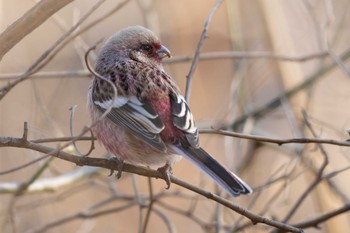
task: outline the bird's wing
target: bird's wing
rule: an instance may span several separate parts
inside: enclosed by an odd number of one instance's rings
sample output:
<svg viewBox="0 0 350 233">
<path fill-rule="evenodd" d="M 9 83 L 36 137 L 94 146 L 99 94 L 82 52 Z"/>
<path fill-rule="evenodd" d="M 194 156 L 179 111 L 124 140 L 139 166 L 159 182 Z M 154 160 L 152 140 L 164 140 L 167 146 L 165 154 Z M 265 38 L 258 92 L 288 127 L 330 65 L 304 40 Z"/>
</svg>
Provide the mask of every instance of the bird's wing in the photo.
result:
<svg viewBox="0 0 350 233">
<path fill-rule="evenodd" d="M 114 104 L 112 94 L 107 97 L 98 98 L 95 93 L 95 97 L 92 102 L 103 112 L 107 110 L 112 104 L 113 106 L 109 113 L 107 114 L 107 118 L 116 124 L 124 127 L 129 130 L 132 134 L 141 139 L 148 144 L 158 150 L 164 152 L 166 151 L 166 147 L 159 134 L 164 129 L 164 125 L 159 116 L 151 106 L 145 101 L 140 101 L 137 97 L 133 96 L 127 96 L 127 97 L 119 95 L 115 98 Z"/>
<path fill-rule="evenodd" d="M 199 146 L 198 130 L 196 126 L 194 121 L 193 116 L 187 103 L 183 96 L 179 94 L 175 93 L 171 93 L 170 95 L 171 109 L 173 118 L 173 122 L 176 127 L 184 132 L 186 136 L 188 144 L 194 148 L 198 148 Z"/>
</svg>

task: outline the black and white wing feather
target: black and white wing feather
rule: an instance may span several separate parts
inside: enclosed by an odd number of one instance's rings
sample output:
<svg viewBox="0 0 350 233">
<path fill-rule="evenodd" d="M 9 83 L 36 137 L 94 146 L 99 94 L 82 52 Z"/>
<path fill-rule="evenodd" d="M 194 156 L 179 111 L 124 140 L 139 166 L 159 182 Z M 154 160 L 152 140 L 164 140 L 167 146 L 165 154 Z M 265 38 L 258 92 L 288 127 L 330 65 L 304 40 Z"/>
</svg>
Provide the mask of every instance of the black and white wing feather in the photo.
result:
<svg viewBox="0 0 350 233">
<path fill-rule="evenodd" d="M 171 93 L 173 94 L 170 94 L 170 99 L 172 112 L 173 120 L 174 125 L 185 133 L 188 142 L 192 147 L 197 148 L 199 147 L 198 130 L 196 126 L 194 121 L 193 116 L 187 103 L 183 96 L 180 95 L 175 93 Z"/>
<path fill-rule="evenodd" d="M 116 124 L 121 125 L 130 131 L 134 135 L 143 139 L 146 143 L 160 151 L 166 152 L 166 147 L 164 143 L 160 137 L 160 132 L 164 129 L 164 125 L 159 116 L 154 110 L 148 103 L 144 101 L 142 102 L 134 96 L 117 96 L 113 104 L 113 98 L 110 96 L 105 99 L 101 99 L 99 98 L 93 99 L 93 103 L 103 112 L 107 110 L 112 104 L 113 106 L 111 110 L 106 117 Z"/>
</svg>

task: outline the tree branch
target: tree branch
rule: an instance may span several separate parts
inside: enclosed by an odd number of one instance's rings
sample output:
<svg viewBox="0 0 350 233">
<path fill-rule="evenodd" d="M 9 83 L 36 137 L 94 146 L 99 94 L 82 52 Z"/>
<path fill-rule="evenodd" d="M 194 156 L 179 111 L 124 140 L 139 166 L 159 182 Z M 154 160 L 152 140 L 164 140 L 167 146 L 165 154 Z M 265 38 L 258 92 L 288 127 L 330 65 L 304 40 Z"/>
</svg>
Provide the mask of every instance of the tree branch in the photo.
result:
<svg viewBox="0 0 350 233">
<path fill-rule="evenodd" d="M 350 142 L 348 141 L 343 141 L 331 139 L 311 138 L 291 138 L 283 139 L 267 137 L 263 136 L 244 134 L 231 131 L 222 130 L 208 129 L 202 129 L 201 128 L 200 133 L 205 134 L 216 134 L 234 137 L 237 138 L 242 138 L 256 141 L 261 142 L 274 143 L 280 145 L 293 143 L 306 144 L 312 143 L 321 144 L 326 144 L 350 147 Z"/>
<path fill-rule="evenodd" d="M 190 97 L 190 92 L 192 84 L 193 75 L 196 69 L 198 61 L 199 61 L 200 52 L 203 45 L 204 40 L 207 36 L 207 33 L 209 25 L 211 21 L 212 17 L 222 2 L 222 0 L 217 0 L 210 11 L 208 15 L 202 31 L 201 36 L 197 45 L 197 46 L 188 75 L 186 77 L 187 79 L 186 84 L 185 97 L 186 101 L 189 101 Z"/>
<path fill-rule="evenodd" d="M 267 103 L 263 106 L 244 115 L 237 119 L 232 125 L 228 126 L 230 128 L 235 129 L 249 118 L 251 117 L 258 118 L 263 116 L 270 112 L 274 109 L 281 105 L 281 100 L 287 97 L 291 97 L 300 91 L 308 87 L 333 69 L 337 67 L 338 64 L 335 62 L 331 62 L 333 63 L 326 64 L 316 71 L 308 78 L 300 84 L 276 97 Z M 348 49 L 340 56 L 340 60 L 344 62 L 350 58 L 350 49 Z"/>
<path fill-rule="evenodd" d="M 30 149 L 54 156 L 61 159 L 74 163 L 79 166 L 83 166 L 87 165 L 89 166 L 106 168 L 112 170 L 117 169 L 119 163 L 116 161 L 102 158 L 84 157 L 76 156 L 65 152 L 28 141 L 25 141 L 21 138 L 0 137 L 0 147 L 13 147 Z M 219 203 L 240 214 L 250 219 L 254 224 L 261 223 L 272 226 L 285 231 L 301 233 L 304 230 L 270 219 L 266 218 L 237 205 L 219 196 L 204 190 L 198 187 L 185 182 L 171 175 L 171 182 L 192 191 Z M 147 169 L 147 168 L 124 163 L 122 171 L 137 174 L 143 176 L 156 178 L 159 179 L 163 179 L 163 175 L 156 170 Z"/>
<path fill-rule="evenodd" d="M 24 14 L 21 18 L 18 19 L 13 23 L 4 31 L 0 35 L 0 62 L 4 55 L 10 50 L 20 41 L 26 36 L 43 23 L 52 15 L 68 4 L 74 0 L 59 0 L 61 1 L 53 0 L 42 0 Z"/>
</svg>

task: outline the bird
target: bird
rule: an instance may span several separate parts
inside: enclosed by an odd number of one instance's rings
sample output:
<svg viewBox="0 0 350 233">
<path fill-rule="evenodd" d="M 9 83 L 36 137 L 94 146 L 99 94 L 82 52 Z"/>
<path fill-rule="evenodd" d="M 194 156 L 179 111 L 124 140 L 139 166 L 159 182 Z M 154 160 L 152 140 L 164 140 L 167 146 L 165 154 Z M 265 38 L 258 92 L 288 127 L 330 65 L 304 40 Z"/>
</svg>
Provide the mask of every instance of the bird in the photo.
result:
<svg viewBox="0 0 350 233">
<path fill-rule="evenodd" d="M 183 157 L 187 159 L 211 178 L 230 195 L 235 196 L 252 193 L 252 189 L 240 178 L 222 165 L 199 145 L 198 129 L 188 104 L 185 99 L 180 93 L 179 89 L 173 78 L 165 72 L 162 63 L 162 59 L 172 57 L 169 49 L 164 46 L 152 31 L 142 26 L 128 26 L 116 32 L 107 40 L 101 48 L 96 59 L 94 69 L 98 76 L 95 75 L 88 90 L 88 107 L 92 121 L 97 123 L 93 128 L 93 132 L 98 141 L 119 161 L 137 165 L 142 165 L 151 167 L 158 166 L 169 188 L 171 182 L 170 177 L 173 165 Z M 104 118 L 98 119 L 107 111 Z"/>
</svg>

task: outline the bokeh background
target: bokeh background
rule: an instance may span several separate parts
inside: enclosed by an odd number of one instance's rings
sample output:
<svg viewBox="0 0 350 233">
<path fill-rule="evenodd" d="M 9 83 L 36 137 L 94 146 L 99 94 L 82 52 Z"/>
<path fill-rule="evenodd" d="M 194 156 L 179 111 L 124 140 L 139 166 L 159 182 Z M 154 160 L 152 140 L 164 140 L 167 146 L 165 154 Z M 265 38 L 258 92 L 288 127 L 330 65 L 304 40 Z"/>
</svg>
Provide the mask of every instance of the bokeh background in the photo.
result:
<svg viewBox="0 0 350 233">
<path fill-rule="evenodd" d="M 271 138 L 317 137 L 338 140 L 348 140 L 350 125 L 350 72 L 349 63 L 350 19 L 350 0 L 224 0 L 214 14 L 201 51 L 202 57 L 194 74 L 190 100 L 191 109 L 201 129 L 224 129 Z M 70 107 L 77 105 L 73 126 L 76 135 L 90 122 L 86 106 L 87 90 L 91 80 L 84 61 L 84 53 L 88 48 L 122 28 L 132 25 L 143 25 L 155 32 L 165 46 L 171 50 L 173 58 L 165 61 L 165 69 L 177 82 L 183 92 L 194 54 L 208 14 L 216 2 L 212 0 L 130 0 L 119 10 L 75 38 L 58 52 L 43 68 L 13 88 L 0 102 L 0 137 L 22 137 L 24 121 L 29 123 L 28 140 L 70 136 Z M 54 159 L 49 161 L 43 160 L 21 169 L 0 175 L 0 232 L 142 232 L 148 205 L 149 187 L 148 178 L 124 173 L 120 180 L 108 176 L 109 170 L 77 166 L 66 161 Z M 331 178 L 320 181 L 306 196 L 287 223 L 294 224 L 304 222 L 350 204 L 349 167 L 349 148 L 344 146 L 305 144 L 296 143 L 279 146 L 275 144 L 212 134 L 201 134 L 201 145 L 224 164 L 239 175 L 254 188 L 254 195 L 235 198 L 228 197 L 188 162 L 183 160 L 174 166 L 174 176 L 227 198 L 231 201 L 266 217 L 282 221 L 295 206 L 301 196 L 316 180 L 325 157 L 330 161 L 321 175 L 335 174 Z M 254 225 L 246 218 L 214 202 L 175 185 L 166 191 L 164 181 L 151 179 L 155 201 L 146 232 L 269 232 L 274 229 L 262 224 Z M 93 0 L 75 0 L 60 10 L 13 47 L 0 61 L 0 88 L 13 81 L 26 70 L 99 1 Z M 20 166 L 43 156 L 43 154 L 26 149 L 0 147 L 0 172 Z M 0 0 L 0 32 L 4 30 L 38 2 L 28 0 Z M 317 228 L 306 228 L 306 232 L 350 233 L 350 214 L 346 212 L 319 224 Z M 19 193 L 10 186 L 29 181 L 45 164 L 49 164 L 34 182 L 50 185 L 51 189 L 45 188 Z M 121 2 L 107 0 L 79 26 L 79 30 L 107 13 Z M 105 150 L 98 144 L 90 156 L 106 157 Z M 81 151 L 86 152 L 91 142 L 78 142 Z M 61 142 L 52 142 L 44 144 L 56 149 Z M 74 146 L 64 149 L 70 153 L 76 153 Z"/>
</svg>

